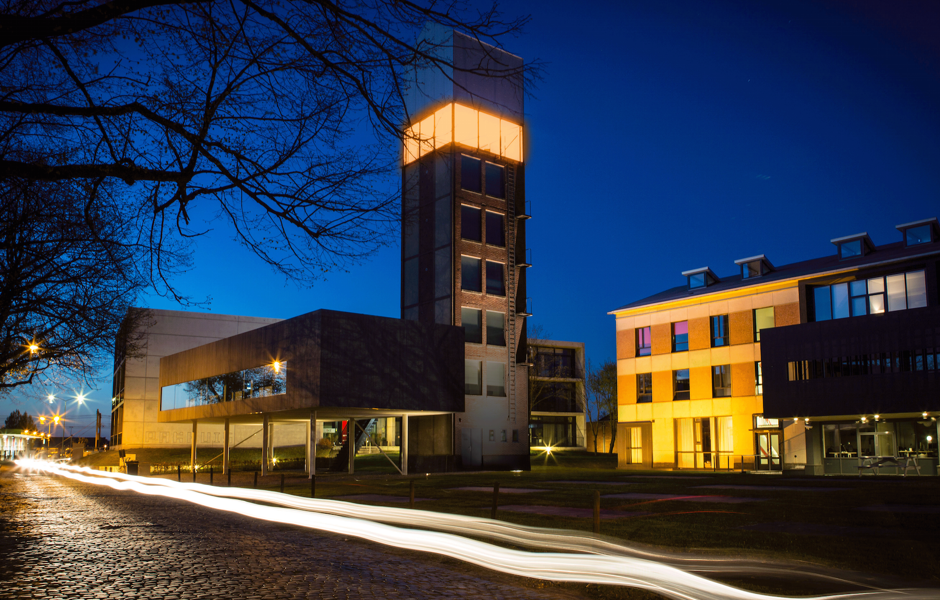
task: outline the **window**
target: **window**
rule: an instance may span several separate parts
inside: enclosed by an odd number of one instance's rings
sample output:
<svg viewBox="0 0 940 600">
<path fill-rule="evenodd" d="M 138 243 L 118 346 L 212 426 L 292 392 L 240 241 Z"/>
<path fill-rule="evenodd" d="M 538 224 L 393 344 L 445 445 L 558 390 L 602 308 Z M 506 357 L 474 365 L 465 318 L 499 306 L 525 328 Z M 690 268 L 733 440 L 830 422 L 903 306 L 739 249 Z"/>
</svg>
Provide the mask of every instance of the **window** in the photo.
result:
<svg viewBox="0 0 940 600">
<path fill-rule="evenodd" d="M 703 287 L 705 287 L 706 283 L 706 276 L 704 272 L 695 274 L 689 276 L 689 288 L 692 289 Z"/>
<path fill-rule="evenodd" d="M 931 226 L 928 224 L 923 226 L 913 227 L 905 230 L 905 238 L 906 246 L 919 245 L 917 244 L 929 243 L 932 241 L 931 234 Z"/>
<path fill-rule="evenodd" d="M 486 211 L 486 244 L 494 246 L 505 247 L 506 243 L 505 236 L 504 216 L 502 214 Z"/>
<path fill-rule="evenodd" d="M 756 342 L 760 342 L 760 333 L 762 329 L 769 328 L 773 328 L 775 325 L 774 314 L 774 307 L 766 307 L 753 310 L 754 340 Z"/>
<path fill-rule="evenodd" d="M 487 362 L 487 383 L 486 387 L 487 391 L 487 396 L 502 397 L 506 397 L 505 384 L 505 376 L 506 364 L 501 362 Z"/>
<path fill-rule="evenodd" d="M 813 288 L 814 311 L 815 321 L 877 314 L 927 306 L 924 270 L 886 276 Z"/>
<path fill-rule="evenodd" d="M 652 374 L 650 373 L 636 374 L 637 399 L 637 403 L 645 403 L 652 402 Z"/>
<path fill-rule="evenodd" d="M 711 316 L 711 347 L 720 347 L 729 345 L 728 329 L 728 315 Z"/>
<path fill-rule="evenodd" d="M 507 430 L 501 430 L 501 442 L 507 442 Z"/>
<path fill-rule="evenodd" d="M 461 284 L 462 290 L 478 292 L 482 292 L 481 269 L 481 259 L 465 256 L 461 256 Z"/>
<path fill-rule="evenodd" d="M 465 360 L 465 395 L 482 395 L 482 363 L 478 360 Z"/>
<path fill-rule="evenodd" d="M 580 377 L 575 362 L 575 350 L 570 348 L 534 347 L 536 372 L 538 377 L 576 378 Z"/>
<path fill-rule="evenodd" d="M 486 293 L 500 296 L 505 296 L 504 266 L 502 263 L 491 261 L 486 261 Z"/>
<path fill-rule="evenodd" d="M 468 241 L 482 242 L 481 213 L 481 209 L 465 205 L 461 205 L 461 238 Z"/>
<path fill-rule="evenodd" d="M 485 165 L 485 173 L 486 195 L 497 198 L 505 199 L 505 168 L 499 165 L 487 162 Z"/>
<path fill-rule="evenodd" d="M 674 400 L 686 400 L 690 399 L 690 390 L 689 369 L 673 370 L 673 378 Z"/>
<path fill-rule="evenodd" d="M 762 364 L 760 360 L 755 363 L 755 395 L 762 395 Z"/>
<path fill-rule="evenodd" d="M 672 323 L 672 352 L 688 351 L 688 321 L 683 321 Z"/>
<path fill-rule="evenodd" d="M 481 309 L 461 307 L 461 321 L 462 325 L 465 330 L 465 341 L 468 343 L 475 343 L 482 344 L 482 313 Z"/>
<path fill-rule="evenodd" d="M 762 260 L 755 260 L 753 261 L 749 261 L 742 264 L 742 278 L 747 279 L 762 276 Z"/>
<path fill-rule="evenodd" d="M 169 410 L 210 404 L 287 394 L 287 361 L 275 361 L 271 364 L 162 387 L 160 410 Z"/>
<path fill-rule="evenodd" d="M 478 193 L 482 192 L 482 185 L 481 160 L 469 156 L 461 155 L 461 189 Z"/>
<path fill-rule="evenodd" d="M 847 259 L 862 256 L 862 240 L 852 240 L 854 241 L 845 242 L 839 245 L 841 259 Z"/>
<path fill-rule="evenodd" d="M 497 346 L 506 346 L 505 327 L 505 314 L 500 312 L 490 311 L 486 311 L 486 320 L 487 344 Z"/>
<path fill-rule="evenodd" d="M 646 356 L 651 354 L 651 328 L 649 327 L 636 328 L 636 356 Z"/>
<path fill-rule="evenodd" d="M 518 431 L 519 430 L 516 429 L 512 430 L 512 442 L 516 444 L 519 440 Z"/>
<path fill-rule="evenodd" d="M 731 382 L 730 365 L 712 366 L 713 388 L 713 397 L 731 397 Z"/>
</svg>

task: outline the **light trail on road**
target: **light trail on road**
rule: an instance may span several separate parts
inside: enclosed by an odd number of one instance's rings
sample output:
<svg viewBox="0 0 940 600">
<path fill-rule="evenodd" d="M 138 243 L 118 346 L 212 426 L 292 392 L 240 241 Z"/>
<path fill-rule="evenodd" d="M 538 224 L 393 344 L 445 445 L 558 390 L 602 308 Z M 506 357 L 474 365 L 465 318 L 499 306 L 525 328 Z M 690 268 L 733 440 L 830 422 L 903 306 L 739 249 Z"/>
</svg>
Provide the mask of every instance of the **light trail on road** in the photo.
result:
<svg viewBox="0 0 940 600">
<path fill-rule="evenodd" d="M 46 462 L 21 460 L 16 462 L 21 467 L 55 474 L 86 483 L 187 501 L 202 506 L 272 522 L 305 527 L 341 535 L 347 535 L 398 548 L 438 554 L 511 575 L 562 582 L 589 583 L 638 587 L 680 600 L 791 600 L 790 597 L 755 593 L 715 581 L 659 561 L 622 554 L 606 553 L 598 547 L 588 553 L 558 552 L 533 552 L 510 549 L 449 533 L 410 528 L 430 527 L 435 520 L 453 529 L 457 521 L 441 517 L 457 517 L 479 527 L 504 523 L 453 515 L 387 508 L 389 520 L 395 511 L 408 513 L 407 528 L 362 519 L 362 509 L 369 508 L 368 514 L 378 514 L 380 508 L 325 500 L 289 499 L 283 494 L 277 494 L 280 506 L 261 505 L 247 500 L 273 503 L 275 493 L 241 488 L 225 488 L 229 496 L 238 494 L 238 499 L 216 493 L 211 495 L 190 484 L 68 467 Z M 870 591 L 814 596 L 812 600 L 838 600 L 857 599 L 884 600 L 902 597 L 912 600 L 940 600 L 940 590 L 924 589 L 875 589 Z M 329 503 L 332 511 L 340 512 L 339 504 L 347 504 L 346 514 L 327 514 L 305 506 L 314 506 Z M 512 542 L 511 532 L 519 527 L 502 529 L 499 539 Z M 534 528 L 521 528 L 531 536 L 539 532 Z M 431 515 L 436 518 L 425 523 L 424 518 Z M 286 506 L 300 500 L 296 508 Z M 221 488 L 210 488 L 215 493 Z"/>
</svg>

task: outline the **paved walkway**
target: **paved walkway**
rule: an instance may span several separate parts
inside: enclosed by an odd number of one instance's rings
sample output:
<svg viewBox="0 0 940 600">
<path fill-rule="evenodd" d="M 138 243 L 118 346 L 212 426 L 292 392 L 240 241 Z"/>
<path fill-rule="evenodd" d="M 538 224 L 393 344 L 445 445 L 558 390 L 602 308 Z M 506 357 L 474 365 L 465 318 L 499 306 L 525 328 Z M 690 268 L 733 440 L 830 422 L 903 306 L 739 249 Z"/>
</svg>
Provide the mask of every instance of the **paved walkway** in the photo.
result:
<svg viewBox="0 0 940 600">
<path fill-rule="evenodd" d="M 116 599 L 155 598 L 178 600 L 201 598 L 251 600 L 307 598 L 411 598 L 574 599 L 583 597 L 570 590 L 548 587 L 539 589 L 543 584 L 490 572 L 445 558 L 388 548 L 335 535 L 262 522 L 169 499 L 119 491 L 47 476 L 6 473 L 0 481 L 0 599 L 23 598 L 33 600 L 48 598 Z"/>
</svg>

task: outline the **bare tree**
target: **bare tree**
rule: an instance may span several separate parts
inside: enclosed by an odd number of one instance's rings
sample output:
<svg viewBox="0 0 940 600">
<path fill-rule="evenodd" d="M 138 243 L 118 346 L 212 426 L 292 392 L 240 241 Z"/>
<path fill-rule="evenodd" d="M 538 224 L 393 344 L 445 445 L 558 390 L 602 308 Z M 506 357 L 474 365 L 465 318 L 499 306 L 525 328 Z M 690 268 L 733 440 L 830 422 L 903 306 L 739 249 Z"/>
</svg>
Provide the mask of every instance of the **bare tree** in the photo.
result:
<svg viewBox="0 0 940 600">
<path fill-rule="evenodd" d="M 455 67 L 432 43 L 419 40 L 418 33 L 427 22 L 457 29 L 496 46 L 519 31 L 526 19 L 504 20 L 494 6 L 481 11 L 461 1 L 420 3 L 395 0 L 145 0 L 0 0 L 0 178 L 15 176 L 32 181 L 108 182 L 124 192 L 152 253 L 152 285 L 177 298 L 163 252 L 169 242 L 188 241 L 214 227 L 223 227 L 276 271 L 304 284 L 367 256 L 390 241 L 398 218 L 397 197 L 386 184 L 397 170 L 402 133 L 412 120 L 406 109 L 407 73 L 422 67 L 453 74 L 455 68 L 489 77 L 520 77 L 519 70 L 489 60 L 477 67 Z"/>
<path fill-rule="evenodd" d="M 588 360 L 585 375 L 585 385 L 589 423 L 594 439 L 594 452 L 597 453 L 598 438 L 604 431 L 603 421 L 606 417 L 610 421 L 611 439 L 608 452 L 612 453 L 615 447 L 616 427 L 618 410 L 617 397 L 617 384 L 616 363 L 608 359 L 596 368 Z"/>
<path fill-rule="evenodd" d="M 86 187 L 82 182 L 42 182 L 10 177 L 0 180 L 0 392 L 65 375 L 88 378 L 112 352 L 124 314 L 148 282 L 144 272 L 148 250 L 134 238 L 130 215 L 120 201 L 109 194 L 106 183 L 99 181 Z M 166 267 L 173 270 L 185 266 L 185 257 L 166 246 L 164 260 Z M 148 317 L 147 310 L 132 313 L 130 327 L 139 327 Z M 135 353 L 137 343 L 132 335 L 123 342 L 128 352 Z"/>
</svg>

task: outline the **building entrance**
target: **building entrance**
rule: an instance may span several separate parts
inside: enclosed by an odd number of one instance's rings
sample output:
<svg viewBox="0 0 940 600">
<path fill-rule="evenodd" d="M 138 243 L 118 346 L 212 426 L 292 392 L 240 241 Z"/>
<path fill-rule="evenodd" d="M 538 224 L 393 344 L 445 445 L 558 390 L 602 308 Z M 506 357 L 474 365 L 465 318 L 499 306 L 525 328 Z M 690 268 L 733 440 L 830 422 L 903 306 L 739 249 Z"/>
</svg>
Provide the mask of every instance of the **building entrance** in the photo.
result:
<svg viewBox="0 0 940 600">
<path fill-rule="evenodd" d="M 781 470 L 781 461 L 779 449 L 782 434 L 778 431 L 761 431 L 756 434 L 756 446 L 758 451 L 756 465 L 757 470 Z"/>
</svg>

